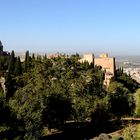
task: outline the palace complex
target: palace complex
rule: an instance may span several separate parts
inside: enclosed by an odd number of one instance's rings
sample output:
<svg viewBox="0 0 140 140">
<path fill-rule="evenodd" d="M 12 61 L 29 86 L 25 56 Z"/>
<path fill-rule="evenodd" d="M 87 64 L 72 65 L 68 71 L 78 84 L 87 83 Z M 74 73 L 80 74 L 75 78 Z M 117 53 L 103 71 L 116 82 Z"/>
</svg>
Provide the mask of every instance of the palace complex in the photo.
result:
<svg viewBox="0 0 140 140">
<path fill-rule="evenodd" d="M 109 85 L 111 78 L 115 78 L 115 73 L 116 69 L 115 58 L 113 57 L 108 57 L 108 54 L 102 54 L 97 58 L 95 58 L 93 54 L 84 54 L 82 60 L 81 58 L 80 62 L 88 61 L 87 62 L 95 64 L 93 65 L 96 66 L 101 66 L 104 72 L 105 72 L 104 85 L 107 86 Z"/>
</svg>

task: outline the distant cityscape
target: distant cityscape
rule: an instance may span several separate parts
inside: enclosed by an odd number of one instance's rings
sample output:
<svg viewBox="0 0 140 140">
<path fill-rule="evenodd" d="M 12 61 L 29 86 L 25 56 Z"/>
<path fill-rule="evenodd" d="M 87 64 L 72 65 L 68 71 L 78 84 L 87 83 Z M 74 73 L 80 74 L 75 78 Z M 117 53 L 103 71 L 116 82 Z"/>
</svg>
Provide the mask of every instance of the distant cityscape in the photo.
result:
<svg viewBox="0 0 140 140">
<path fill-rule="evenodd" d="M 123 57 L 117 57 L 116 59 L 116 63 L 117 67 L 123 67 L 124 72 L 128 74 L 129 75 L 138 82 L 140 83 L 140 56 L 127 56 Z"/>
</svg>

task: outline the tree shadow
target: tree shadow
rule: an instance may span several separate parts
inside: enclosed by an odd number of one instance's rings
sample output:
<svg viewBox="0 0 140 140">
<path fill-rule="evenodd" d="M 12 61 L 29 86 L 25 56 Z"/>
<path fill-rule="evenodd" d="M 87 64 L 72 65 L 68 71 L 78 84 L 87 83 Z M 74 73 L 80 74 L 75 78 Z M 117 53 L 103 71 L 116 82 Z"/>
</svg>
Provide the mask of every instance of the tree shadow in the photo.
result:
<svg viewBox="0 0 140 140">
<path fill-rule="evenodd" d="M 114 120 L 116 121 L 111 121 L 104 123 L 96 125 L 91 122 L 74 122 L 65 124 L 65 125 L 61 133 L 58 133 L 46 136 L 43 137 L 42 140 L 88 140 L 99 135 L 101 133 L 110 133 L 114 131 L 118 130 L 123 127 L 122 126 L 122 125 L 120 121 L 118 121 Z"/>
</svg>

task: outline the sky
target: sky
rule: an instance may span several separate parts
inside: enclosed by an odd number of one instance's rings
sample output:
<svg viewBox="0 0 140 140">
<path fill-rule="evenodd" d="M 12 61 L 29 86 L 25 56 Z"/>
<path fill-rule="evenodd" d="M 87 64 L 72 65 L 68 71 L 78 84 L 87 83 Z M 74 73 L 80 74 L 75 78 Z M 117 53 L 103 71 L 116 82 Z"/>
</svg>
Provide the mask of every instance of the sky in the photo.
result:
<svg viewBox="0 0 140 140">
<path fill-rule="evenodd" d="M 140 55 L 140 0 L 0 0 L 0 39 L 4 46 L 4 50 L 10 51 L 13 50 L 16 52 L 25 52 L 27 49 L 31 52 L 62 52 L 69 53 L 69 52 L 76 53 L 88 53 L 92 52 L 94 53 L 107 52 L 111 54 L 120 55 Z"/>
</svg>

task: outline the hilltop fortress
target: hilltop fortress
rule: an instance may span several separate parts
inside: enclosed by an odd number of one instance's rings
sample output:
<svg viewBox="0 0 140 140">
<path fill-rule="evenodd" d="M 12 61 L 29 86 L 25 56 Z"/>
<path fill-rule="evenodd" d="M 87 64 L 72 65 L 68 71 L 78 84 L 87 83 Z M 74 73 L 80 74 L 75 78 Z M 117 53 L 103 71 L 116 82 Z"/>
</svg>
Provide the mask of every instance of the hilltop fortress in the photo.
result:
<svg viewBox="0 0 140 140">
<path fill-rule="evenodd" d="M 115 74 L 116 69 L 115 58 L 113 57 L 108 57 L 108 54 L 102 54 L 98 57 L 96 58 L 95 59 L 94 54 L 90 53 L 91 54 L 84 54 L 82 58 L 80 60 L 81 64 L 82 62 L 86 62 L 86 60 L 89 64 L 93 63 L 95 67 L 96 66 L 101 66 L 103 71 L 104 71 L 104 85 L 108 87 L 110 83 L 111 78 L 114 78 L 114 80 L 116 75 Z M 0 43 L 0 56 L 9 57 L 10 55 L 10 53 L 6 51 L 3 51 L 3 46 L 1 40 Z M 58 57 L 58 55 L 53 56 L 55 55 L 52 56 L 54 57 Z M 0 80 L 0 84 L 2 83 Z M 24 57 L 23 60 L 24 62 Z"/>
<path fill-rule="evenodd" d="M 0 42 L 0 56 L 9 56 L 11 54 L 7 51 L 3 51 L 3 46 L 1 40 Z"/>
<path fill-rule="evenodd" d="M 108 54 L 102 54 L 97 58 L 95 58 L 93 54 L 84 54 L 82 60 L 81 58 L 80 62 L 84 62 L 86 61 L 90 63 L 93 63 L 95 67 L 96 66 L 101 66 L 103 70 L 104 71 L 105 71 L 104 85 L 106 86 L 110 86 L 109 85 L 111 78 L 115 78 L 115 73 L 116 69 L 115 58 L 113 57 L 108 57 Z"/>
</svg>

